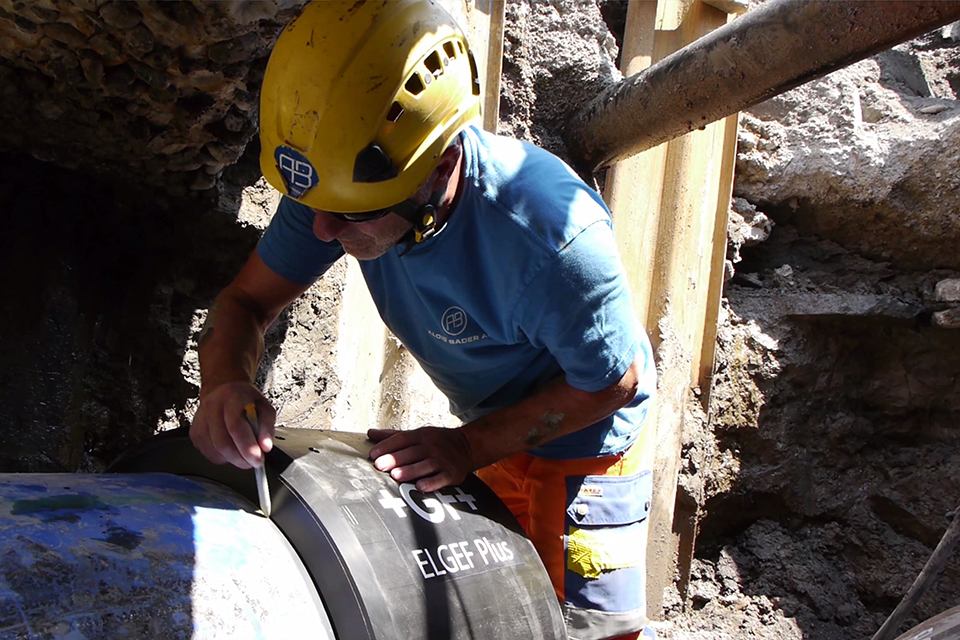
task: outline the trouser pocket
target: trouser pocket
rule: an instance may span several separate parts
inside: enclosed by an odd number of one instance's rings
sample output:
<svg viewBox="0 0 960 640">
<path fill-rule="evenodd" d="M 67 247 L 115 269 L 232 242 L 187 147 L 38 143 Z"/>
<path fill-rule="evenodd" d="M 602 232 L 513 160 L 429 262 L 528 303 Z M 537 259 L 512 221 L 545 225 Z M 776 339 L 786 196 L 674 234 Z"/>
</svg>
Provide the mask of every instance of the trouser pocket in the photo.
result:
<svg viewBox="0 0 960 640">
<path fill-rule="evenodd" d="M 652 472 L 644 471 L 626 476 L 570 476 L 566 478 L 567 500 L 564 543 L 565 562 L 564 585 L 565 613 L 572 637 L 584 640 L 610 637 L 642 629 L 645 622 L 645 575 L 646 529 L 652 494 Z"/>
</svg>

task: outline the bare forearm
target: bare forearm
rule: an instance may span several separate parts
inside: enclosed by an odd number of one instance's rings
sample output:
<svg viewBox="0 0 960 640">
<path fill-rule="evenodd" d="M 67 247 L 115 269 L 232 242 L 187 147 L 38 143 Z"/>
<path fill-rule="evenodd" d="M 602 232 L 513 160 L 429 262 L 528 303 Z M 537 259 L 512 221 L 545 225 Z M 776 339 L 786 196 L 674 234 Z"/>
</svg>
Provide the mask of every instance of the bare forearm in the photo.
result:
<svg viewBox="0 0 960 640">
<path fill-rule="evenodd" d="M 199 337 L 198 352 L 203 390 L 210 390 L 226 382 L 241 381 L 253 382 L 264 348 L 263 334 L 266 327 L 265 321 L 239 299 L 226 291 L 219 295 L 209 310 L 207 319 Z"/>
<path fill-rule="evenodd" d="M 516 404 L 489 414 L 460 427 L 467 439 L 475 468 L 481 468 L 511 455 L 522 452 L 586 427 L 611 415 L 634 398 L 637 388 L 637 369 L 633 365 L 618 383 L 598 392 L 586 392 L 570 386 L 561 375 L 534 394 Z"/>
</svg>

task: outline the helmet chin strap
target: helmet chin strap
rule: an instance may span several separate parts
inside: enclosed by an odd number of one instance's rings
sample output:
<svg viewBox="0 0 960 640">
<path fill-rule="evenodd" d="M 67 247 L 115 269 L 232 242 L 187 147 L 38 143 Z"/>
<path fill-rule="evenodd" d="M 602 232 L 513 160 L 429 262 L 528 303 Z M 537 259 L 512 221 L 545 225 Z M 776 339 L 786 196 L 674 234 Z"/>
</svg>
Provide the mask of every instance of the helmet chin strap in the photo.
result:
<svg viewBox="0 0 960 640">
<path fill-rule="evenodd" d="M 433 191 L 426 203 L 418 204 L 409 199 L 394 208 L 393 212 L 407 220 L 413 225 L 413 229 L 399 239 L 397 244 L 406 243 L 401 256 L 405 255 L 414 246 L 434 236 L 437 231 L 437 212 L 443 197 L 446 191 L 446 187 Z"/>
</svg>

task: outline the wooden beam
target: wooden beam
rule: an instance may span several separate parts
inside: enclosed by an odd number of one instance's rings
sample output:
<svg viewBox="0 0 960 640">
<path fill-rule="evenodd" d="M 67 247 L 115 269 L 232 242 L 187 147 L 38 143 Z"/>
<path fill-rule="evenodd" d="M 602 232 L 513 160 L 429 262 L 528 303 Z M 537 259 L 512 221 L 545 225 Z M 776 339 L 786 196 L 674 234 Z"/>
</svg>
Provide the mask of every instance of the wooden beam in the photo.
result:
<svg viewBox="0 0 960 640">
<path fill-rule="evenodd" d="M 649 524 L 647 588 L 649 616 L 656 617 L 660 612 L 663 589 L 673 583 L 681 541 L 685 554 L 692 554 L 696 517 L 674 518 L 683 420 L 691 388 L 699 381 L 701 369 L 712 368 L 713 349 L 705 345 L 715 337 L 713 304 L 718 305 L 726 243 L 726 213 L 731 193 L 736 139 L 736 116 L 619 162 L 608 171 L 604 196 L 612 211 L 619 249 L 627 272 L 636 311 L 658 351 L 660 377 L 656 406 L 648 418 L 648 428 L 655 428 L 654 445 L 645 451 L 645 461 L 655 473 L 653 507 Z M 629 5 L 621 64 L 624 74 L 636 73 L 727 22 L 727 14 L 704 2 L 667 0 L 659 3 L 633 0 Z M 689 568 L 689 557 L 678 566 Z M 719 255 L 720 271 L 714 269 Z"/>
<path fill-rule="evenodd" d="M 483 128 L 496 134 L 499 115 L 499 99 L 502 68 L 503 35 L 505 19 L 505 0 L 476 0 L 470 3 L 463 0 L 442 0 L 442 4 L 462 22 L 467 33 L 471 49 L 477 61 L 483 95 Z"/>
<path fill-rule="evenodd" d="M 484 87 L 484 98 L 483 115 L 484 129 L 496 134 L 498 128 L 504 30 L 505 20 L 505 0 L 488 0 L 490 4 L 489 27 L 486 68 L 486 83 Z"/>
</svg>

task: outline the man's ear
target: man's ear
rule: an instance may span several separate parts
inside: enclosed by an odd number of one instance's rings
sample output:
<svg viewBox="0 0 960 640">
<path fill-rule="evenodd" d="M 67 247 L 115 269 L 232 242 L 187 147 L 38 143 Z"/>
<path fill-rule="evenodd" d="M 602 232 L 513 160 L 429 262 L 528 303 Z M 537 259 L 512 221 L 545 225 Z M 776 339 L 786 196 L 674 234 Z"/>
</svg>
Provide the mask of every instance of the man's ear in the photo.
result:
<svg viewBox="0 0 960 640">
<path fill-rule="evenodd" d="M 462 154 L 462 147 L 458 140 L 455 143 L 448 146 L 441 156 L 435 169 L 436 182 L 444 182 L 449 179 L 453 173 Z"/>
</svg>

